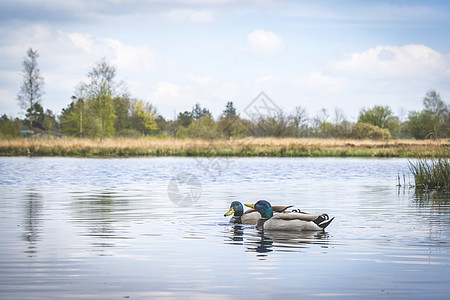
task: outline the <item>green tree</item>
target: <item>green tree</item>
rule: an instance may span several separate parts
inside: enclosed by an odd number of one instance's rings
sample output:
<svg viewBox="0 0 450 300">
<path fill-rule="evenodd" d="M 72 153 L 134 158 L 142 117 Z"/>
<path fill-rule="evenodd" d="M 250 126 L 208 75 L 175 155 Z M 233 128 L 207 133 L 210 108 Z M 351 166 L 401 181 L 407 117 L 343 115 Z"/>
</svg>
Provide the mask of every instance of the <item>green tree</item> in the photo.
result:
<svg viewBox="0 0 450 300">
<path fill-rule="evenodd" d="M 132 102 L 131 110 L 131 114 L 132 126 L 137 130 L 143 134 L 149 134 L 159 129 L 156 120 L 156 113 L 153 106 L 140 100 L 136 100 Z"/>
<path fill-rule="evenodd" d="M 329 121 L 325 121 L 320 124 L 318 130 L 318 135 L 322 138 L 329 138 L 334 136 L 336 130 L 334 125 L 330 122 Z"/>
<path fill-rule="evenodd" d="M 128 97 L 128 94 L 122 83 L 116 81 L 116 68 L 103 58 L 103 59 L 94 65 L 92 69 L 88 73 L 89 82 L 87 84 L 81 83 L 77 88 L 78 98 L 85 99 L 85 104 L 83 107 L 83 118 L 89 120 L 88 125 L 89 130 L 84 131 L 91 136 L 112 136 L 115 132 L 115 123 L 117 118 L 114 98 L 119 97 Z"/>
<path fill-rule="evenodd" d="M 24 109 L 26 113 L 29 126 L 30 130 L 34 126 L 33 121 L 37 118 L 36 116 L 40 112 L 35 110 L 38 108 L 43 108 L 40 104 L 43 93 L 44 81 L 39 68 L 37 60 L 39 56 L 38 51 L 31 48 L 29 48 L 26 53 L 26 56 L 23 61 L 23 80 L 21 88 L 17 98 L 22 109 Z"/>
<path fill-rule="evenodd" d="M 222 116 L 219 120 L 218 124 L 223 136 L 229 138 L 229 137 L 233 137 L 237 138 L 239 137 L 243 137 L 246 135 L 247 129 L 242 120 L 238 117 L 237 118 L 225 117 Z"/>
<path fill-rule="evenodd" d="M 78 124 L 77 119 L 79 118 L 73 118 L 73 113 L 75 109 L 74 107 L 76 103 L 72 101 L 67 107 L 62 109 L 61 114 L 58 118 L 60 123 L 62 133 L 66 135 L 73 136 L 77 134 L 78 132 L 77 127 L 78 129 Z"/>
<path fill-rule="evenodd" d="M 177 118 L 177 122 L 179 125 L 180 126 L 188 127 L 193 120 L 192 113 L 187 111 L 186 111 L 182 113 L 181 112 L 179 113 Z"/>
<path fill-rule="evenodd" d="M 199 119 L 192 122 L 187 129 L 189 137 L 194 138 L 211 139 L 218 138 L 220 135 L 218 125 L 210 116 L 206 115 Z"/>
<path fill-rule="evenodd" d="M 43 107 L 37 102 L 35 102 L 32 107 L 28 108 L 25 115 L 25 123 L 29 124 L 35 128 L 44 129 L 44 125 L 43 125 L 45 117 Z"/>
<path fill-rule="evenodd" d="M 423 104 L 425 108 L 425 110 L 429 111 L 437 118 L 443 117 L 448 110 L 448 107 L 441 98 L 440 94 L 438 93 L 434 90 L 429 90 L 426 94 L 423 100 Z"/>
<path fill-rule="evenodd" d="M 86 105 L 85 101 L 81 98 L 77 99 L 74 95 L 72 98 L 73 100 L 67 107 L 63 109 L 59 119 L 61 130 L 65 135 L 82 137 L 85 136 L 96 136 L 97 132 L 97 128 L 92 126 L 97 123 L 91 121 L 92 118 L 85 107 Z"/>
<path fill-rule="evenodd" d="M 44 114 L 43 127 L 46 131 L 57 131 L 58 129 L 58 124 L 56 120 L 56 116 L 55 115 L 51 110 L 47 109 Z"/>
<path fill-rule="evenodd" d="M 176 134 L 175 132 L 175 137 L 178 138 L 187 138 L 189 137 L 189 133 L 187 128 L 183 126 L 179 126 L 177 129 Z"/>
<path fill-rule="evenodd" d="M 394 116 L 392 110 L 387 106 L 376 105 L 370 109 L 362 109 L 359 115 L 358 123 L 365 123 L 370 124 L 376 126 L 380 128 L 386 128 L 393 132 L 398 125 L 398 120 Z"/>
<path fill-rule="evenodd" d="M 204 108 L 201 108 L 201 105 L 198 103 L 196 103 L 193 108 L 192 111 L 192 117 L 194 120 L 198 120 L 203 117 L 206 116 L 212 118 L 212 114 L 211 113 L 208 109 Z"/>
<path fill-rule="evenodd" d="M 283 111 L 279 110 L 274 116 L 266 117 L 261 117 L 252 121 L 253 124 L 248 125 L 248 121 L 244 123 L 252 135 L 259 136 L 267 136 L 280 137 L 289 136 L 291 129 L 289 125 L 290 124 L 289 119 L 284 113 Z"/>
<path fill-rule="evenodd" d="M 89 106 L 100 120 L 101 128 L 100 126 L 101 136 L 110 136 L 114 134 L 114 123 L 116 118 L 113 101 L 113 84 L 112 82 L 115 76 L 116 71 L 115 67 L 110 65 L 104 60 L 99 63 L 89 72 L 88 76 L 91 81 L 89 85 L 90 99 Z"/>
<path fill-rule="evenodd" d="M 243 137 L 246 135 L 247 129 L 237 113 L 237 111 L 233 104 L 230 100 L 226 105 L 226 106 L 218 122 L 219 128 L 223 135 L 228 138 L 231 137 Z"/>
<path fill-rule="evenodd" d="M 13 121 L 11 120 L 5 114 L 0 117 L 0 138 L 13 138 L 19 136 L 19 128 L 17 124 Z"/>
<path fill-rule="evenodd" d="M 449 105 L 444 102 L 436 91 L 430 89 L 426 94 L 423 100 L 424 109 L 420 112 L 411 112 L 409 115 L 409 120 L 407 124 L 408 130 L 413 137 L 421 139 L 431 136 L 438 137 L 450 137 L 450 110 Z"/>
<path fill-rule="evenodd" d="M 429 90 L 423 100 L 423 105 L 424 103 L 425 110 L 431 114 L 433 126 L 433 131 L 437 137 L 446 137 L 450 136 L 450 107 L 441 99 L 440 94 L 433 90 Z"/>
<path fill-rule="evenodd" d="M 224 117 L 228 117 L 233 118 L 237 117 L 237 112 L 235 107 L 234 106 L 232 101 L 228 101 L 224 110 L 222 114 Z"/>
<path fill-rule="evenodd" d="M 155 120 L 160 132 L 165 135 L 169 135 L 167 134 L 170 133 L 171 125 L 164 117 L 158 114 L 157 115 L 155 119 Z"/>
<path fill-rule="evenodd" d="M 426 110 L 419 112 L 412 112 L 409 114 L 408 131 L 414 138 L 419 139 L 423 139 L 430 136 L 435 130 L 435 121 L 433 116 L 431 112 Z"/>
<path fill-rule="evenodd" d="M 115 133 L 120 133 L 129 128 L 130 126 L 130 117 L 131 101 L 127 96 L 123 96 L 121 97 L 115 97 L 113 98 L 113 102 L 114 110 L 116 117 L 114 124 L 114 127 Z"/>
</svg>

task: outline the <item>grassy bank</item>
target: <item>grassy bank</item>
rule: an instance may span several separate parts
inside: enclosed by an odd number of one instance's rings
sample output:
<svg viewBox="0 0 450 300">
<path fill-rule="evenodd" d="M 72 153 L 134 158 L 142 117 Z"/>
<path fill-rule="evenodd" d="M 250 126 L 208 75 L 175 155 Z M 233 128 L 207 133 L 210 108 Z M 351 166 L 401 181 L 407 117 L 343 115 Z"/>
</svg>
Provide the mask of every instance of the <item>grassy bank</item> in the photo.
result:
<svg viewBox="0 0 450 300">
<path fill-rule="evenodd" d="M 0 156 L 68 156 L 101 157 L 142 156 L 260 156 L 287 157 L 419 157 L 431 157 L 438 152 L 441 146 L 450 145 L 450 140 L 431 141 L 395 140 L 383 141 L 299 138 L 250 138 L 231 140 L 198 140 L 192 139 L 124 138 L 88 139 L 68 138 L 60 139 L 22 139 L 0 140 Z"/>
</svg>

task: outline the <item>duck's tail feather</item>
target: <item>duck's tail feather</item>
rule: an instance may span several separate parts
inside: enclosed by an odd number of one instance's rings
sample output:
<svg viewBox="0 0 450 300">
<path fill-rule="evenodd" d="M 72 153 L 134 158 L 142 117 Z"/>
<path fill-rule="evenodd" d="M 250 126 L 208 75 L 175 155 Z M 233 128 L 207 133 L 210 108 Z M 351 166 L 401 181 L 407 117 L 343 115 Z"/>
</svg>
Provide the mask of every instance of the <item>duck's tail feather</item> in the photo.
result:
<svg viewBox="0 0 450 300">
<path fill-rule="evenodd" d="M 330 219 L 328 215 L 326 214 L 322 214 L 313 221 L 313 222 L 321 228 L 324 229 L 334 220 L 334 217 Z"/>
<path fill-rule="evenodd" d="M 285 207 L 281 210 L 278 212 L 284 212 L 289 208 L 293 207 L 293 205 L 289 205 L 291 206 L 287 206 Z"/>
</svg>

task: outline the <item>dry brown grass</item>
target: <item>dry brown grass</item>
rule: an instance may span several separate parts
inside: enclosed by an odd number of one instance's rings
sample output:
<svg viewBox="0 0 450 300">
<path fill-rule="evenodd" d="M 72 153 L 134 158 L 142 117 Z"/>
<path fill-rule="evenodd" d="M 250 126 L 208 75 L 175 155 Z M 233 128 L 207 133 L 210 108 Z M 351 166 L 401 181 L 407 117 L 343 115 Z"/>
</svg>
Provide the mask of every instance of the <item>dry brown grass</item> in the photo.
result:
<svg viewBox="0 0 450 300">
<path fill-rule="evenodd" d="M 162 138 L 125 138 L 85 139 L 73 138 L 51 139 L 21 139 L 0 140 L 0 155 L 26 155 L 30 153 L 34 155 L 103 156 L 116 156 L 125 155 L 130 156 L 147 155 L 162 156 L 166 155 L 185 156 L 229 155 L 234 156 L 353 156 L 369 157 L 371 156 L 392 157 L 398 156 L 403 157 L 431 156 L 443 146 L 450 147 L 450 139 L 432 140 L 390 140 L 386 141 L 364 140 L 328 139 L 306 138 L 248 138 L 232 140 L 225 140 L 221 139 L 211 140 Z"/>
</svg>

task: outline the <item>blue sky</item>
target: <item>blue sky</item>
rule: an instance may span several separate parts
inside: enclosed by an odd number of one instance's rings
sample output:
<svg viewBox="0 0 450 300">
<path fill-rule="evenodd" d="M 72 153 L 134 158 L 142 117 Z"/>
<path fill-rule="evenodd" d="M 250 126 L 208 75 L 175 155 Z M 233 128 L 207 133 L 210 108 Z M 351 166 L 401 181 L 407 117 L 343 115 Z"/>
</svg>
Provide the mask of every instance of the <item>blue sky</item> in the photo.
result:
<svg viewBox="0 0 450 300">
<path fill-rule="evenodd" d="M 450 4 L 446 1 L 296 1 L 174 0 L 170 1 L 148 0 L 90 0 L 42 1 L 24 0 L 6 1 L 0 0 L 0 114 L 23 117 L 16 98 L 21 84 L 22 61 L 29 46 L 40 52 L 39 65 L 45 80 L 45 92 L 42 105 L 58 113 L 70 103 L 76 85 L 87 80 L 87 73 L 94 64 L 104 57 L 117 67 L 117 78 L 125 82 L 133 96 L 152 103 L 164 117 L 171 119 L 176 113 L 190 109 L 197 101 L 218 116 L 224 108 L 227 101 L 233 101 L 240 112 L 263 90 L 279 107 L 289 114 L 296 106 L 305 106 L 311 118 L 323 108 L 327 109 L 331 122 L 335 108 L 341 109 L 349 120 L 355 121 L 360 110 L 375 105 L 389 105 L 396 114 L 404 118 L 410 110 L 422 110 L 422 98 L 429 89 L 435 89 L 448 104 L 450 97 Z"/>
</svg>

